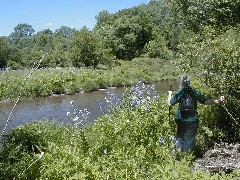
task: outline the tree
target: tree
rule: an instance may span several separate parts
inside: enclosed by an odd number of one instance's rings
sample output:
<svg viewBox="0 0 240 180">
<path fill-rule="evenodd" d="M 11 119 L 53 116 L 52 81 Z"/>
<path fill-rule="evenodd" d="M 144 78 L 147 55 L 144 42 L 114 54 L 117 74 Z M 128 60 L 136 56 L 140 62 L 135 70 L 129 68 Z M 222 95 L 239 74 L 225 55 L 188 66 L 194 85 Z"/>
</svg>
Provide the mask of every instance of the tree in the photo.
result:
<svg viewBox="0 0 240 180">
<path fill-rule="evenodd" d="M 7 50 L 8 51 L 7 47 L 4 41 L 4 38 L 0 38 L 0 68 L 2 68 L 6 67 L 7 63 L 7 58 L 8 54 Z"/>
<path fill-rule="evenodd" d="M 154 31 L 154 35 L 152 40 L 151 40 L 145 45 L 144 50 L 146 55 L 151 58 L 165 58 L 168 52 L 167 44 L 164 38 L 160 32 L 156 31 Z"/>
<path fill-rule="evenodd" d="M 99 39 L 98 35 L 90 31 L 85 27 L 83 27 L 79 32 L 75 32 L 71 38 L 71 41 L 69 49 L 70 58 L 71 57 L 73 62 L 73 66 L 78 67 L 84 66 L 87 67 L 91 67 L 96 68 L 100 63 L 105 64 L 107 61 L 112 59 L 112 57 L 107 48 L 105 48 L 104 44 L 100 38 Z"/>
<path fill-rule="evenodd" d="M 32 27 L 32 26 L 26 23 L 22 23 L 18 24 L 14 29 L 14 32 L 10 34 L 10 36 L 9 37 L 13 39 L 17 39 L 25 37 L 30 37 L 34 34 L 35 30 Z"/>
<path fill-rule="evenodd" d="M 69 27 L 65 26 L 61 26 L 60 28 L 55 30 L 55 35 L 57 36 L 61 36 L 65 38 L 69 37 L 75 30 L 76 29 L 72 29 Z"/>
<path fill-rule="evenodd" d="M 107 21 L 112 17 L 112 13 L 111 15 L 107 10 L 103 10 L 99 12 L 99 13 L 95 18 L 97 21 L 95 28 L 102 26 L 106 23 L 107 23 Z"/>
<path fill-rule="evenodd" d="M 196 33 L 201 32 L 204 27 L 207 26 L 211 26 L 219 30 L 223 29 L 227 30 L 230 26 L 234 26 L 236 24 L 240 22 L 240 0 L 210 0 L 212 1 L 206 0 L 176 0 L 174 4 L 175 4 L 173 10 L 183 17 L 182 18 L 182 19 L 185 25 L 192 31 Z"/>
<path fill-rule="evenodd" d="M 132 8 L 134 9 L 124 10 L 119 12 L 115 14 L 104 24 L 99 28 L 98 32 L 103 38 L 107 35 L 107 46 L 112 49 L 112 51 L 117 58 L 120 59 L 130 60 L 136 57 L 140 56 L 146 43 L 151 40 L 152 34 L 151 35 L 153 25 L 150 17 L 146 14 L 142 10 L 137 8 Z"/>
<path fill-rule="evenodd" d="M 22 56 L 19 49 L 13 46 L 9 45 L 8 40 L 8 38 L 0 38 L 0 68 L 4 68 L 9 67 L 12 69 L 19 69 L 23 67 L 22 64 L 21 59 L 22 61 Z"/>
<path fill-rule="evenodd" d="M 53 32 L 49 29 L 44 29 L 46 30 L 39 31 L 36 35 L 35 37 L 36 41 L 36 42 L 38 46 L 41 50 L 47 51 L 49 52 L 53 47 Z"/>
<path fill-rule="evenodd" d="M 67 39 L 61 36 L 56 36 L 58 37 L 54 37 L 53 49 L 51 51 L 49 62 L 49 66 L 54 67 L 52 66 L 63 67 L 67 67 L 72 65 L 69 59 L 68 52 L 68 42 L 66 41 L 70 40 L 67 38 Z"/>
</svg>

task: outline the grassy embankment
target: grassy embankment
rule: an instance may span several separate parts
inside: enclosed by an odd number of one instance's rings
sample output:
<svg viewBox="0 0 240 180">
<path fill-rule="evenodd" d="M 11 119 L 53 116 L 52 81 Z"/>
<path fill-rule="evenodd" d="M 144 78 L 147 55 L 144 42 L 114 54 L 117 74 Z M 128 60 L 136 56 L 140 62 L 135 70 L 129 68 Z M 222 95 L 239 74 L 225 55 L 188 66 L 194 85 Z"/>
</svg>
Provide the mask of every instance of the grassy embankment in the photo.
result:
<svg viewBox="0 0 240 180">
<path fill-rule="evenodd" d="M 19 96 L 27 98 L 50 96 L 53 94 L 72 94 L 77 93 L 82 91 L 87 92 L 93 91 L 102 88 L 110 87 L 115 86 L 115 87 L 126 86 L 137 84 L 139 80 L 148 83 L 165 79 L 174 79 L 178 74 L 175 69 L 170 62 L 158 59 L 136 59 L 130 62 L 121 62 L 120 66 L 116 66 L 109 70 L 99 69 L 95 70 L 91 69 L 63 68 L 57 69 L 44 69 L 17 71 L 5 72 L 1 74 L 0 85 L 0 100 L 4 100 L 9 99 L 14 100 Z M 27 79 L 26 78 L 31 72 L 29 71 L 33 71 L 32 75 Z"/>
<path fill-rule="evenodd" d="M 110 114 L 100 117 L 93 126 L 88 126 L 84 128 L 80 126 L 66 126 L 45 122 L 40 122 L 32 123 L 13 129 L 6 137 L 1 148 L 0 163 L 0 177 L 7 179 L 19 178 L 24 179 L 183 179 L 235 179 L 239 178 L 239 172 L 235 171 L 228 175 L 222 174 L 211 174 L 207 172 L 196 171 L 191 167 L 195 159 L 188 155 L 176 153 L 173 138 L 175 127 L 174 121 L 168 119 L 168 108 L 164 102 L 167 97 L 165 93 L 157 97 L 147 97 L 149 89 L 146 85 L 141 84 L 140 86 L 136 86 L 128 92 L 123 101 L 122 105 Z M 34 92 L 42 92 L 37 96 L 32 93 L 22 94 L 26 97 L 34 97 L 51 95 L 54 92 L 62 93 L 73 92 L 72 87 L 77 92 L 81 90 L 86 91 L 94 90 L 94 88 L 87 88 L 83 85 L 96 84 L 95 89 L 111 86 L 130 85 L 132 82 L 137 83 L 138 80 L 149 82 L 165 78 L 170 79 L 176 77 L 173 68 L 169 69 L 169 65 L 162 69 L 164 65 L 152 60 L 141 61 L 143 68 L 139 65 L 126 63 L 110 72 L 107 70 L 82 70 L 76 69 L 50 70 L 37 70 L 30 79 L 25 81 L 23 88 L 27 88 L 23 92 L 30 89 Z M 206 120 L 201 123 L 199 131 L 199 135 L 197 144 L 203 147 L 206 142 L 208 130 L 203 126 L 213 119 L 213 114 L 209 114 L 204 106 L 200 106 L 200 112 Z M 27 83 L 31 84 L 35 82 L 37 77 L 39 81 L 33 86 L 26 86 Z M 109 102 L 116 100 L 114 97 L 110 97 Z M 173 118 L 174 109 L 170 112 Z M 14 76 L 17 78 L 23 78 L 23 76 Z M 41 90 L 49 92 L 44 94 Z M 8 82 L 14 82 L 13 78 Z M 15 85 L 15 91 L 19 91 Z M 81 117 L 77 120 L 75 123 L 80 121 Z M 6 98 L 10 96 L 1 96 Z M 150 68 L 150 64 L 154 65 Z"/>
<path fill-rule="evenodd" d="M 0 176 L 6 179 L 20 178 L 23 179 L 157 179 L 235 179 L 239 178 L 239 172 L 235 171 L 230 174 L 211 174 L 207 172 L 195 171 L 193 168 L 194 158 L 190 155 L 176 153 L 173 136 L 175 127 L 173 120 L 169 121 L 168 116 L 168 108 L 163 100 L 166 100 L 166 94 L 163 94 L 158 97 L 152 96 L 148 98 L 148 91 L 152 88 L 142 84 L 140 86 L 136 86 L 125 96 L 120 107 L 116 108 L 111 114 L 107 114 L 99 118 L 93 126 L 87 126 L 84 128 L 78 125 L 73 127 L 45 122 L 30 123 L 12 130 L 6 137 L 1 150 L 0 161 Z M 110 104 L 116 99 L 112 96 L 108 99 Z M 200 110 L 204 114 L 204 109 L 200 106 Z M 201 130 L 199 137 L 203 135 Z"/>
</svg>

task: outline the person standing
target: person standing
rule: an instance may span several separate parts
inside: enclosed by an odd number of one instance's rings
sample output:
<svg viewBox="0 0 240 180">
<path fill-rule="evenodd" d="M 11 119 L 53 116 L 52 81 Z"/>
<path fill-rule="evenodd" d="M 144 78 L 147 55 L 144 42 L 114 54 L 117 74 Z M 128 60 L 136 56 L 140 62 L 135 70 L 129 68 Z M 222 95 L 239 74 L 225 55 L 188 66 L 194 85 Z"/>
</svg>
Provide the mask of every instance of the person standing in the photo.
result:
<svg viewBox="0 0 240 180">
<path fill-rule="evenodd" d="M 183 151 L 186 152 L 191 152 L 195 141 L 199 124 L 199 115 L 197 109 L 197 103 L 208 105 L 220 104 L 221 103 L 225 100 L 224 96 L 222 96 L 218 99 L 214 100 L 215 99 L 208 99 L 199 91 L 190 86 L 190 78 L 186 75 L 182 75 L 180 79 L 180 85 L 178 90 L 174 93 L 170 90 L 168 95 L 168 104 L 169 108 L 174 105 L 178 103 L 178 107 L 175 113 L 175 122 L 177 126 L 177 131 L 176 135 L 177 143 L 177 147 L 179 152 Z"/>
</svg>

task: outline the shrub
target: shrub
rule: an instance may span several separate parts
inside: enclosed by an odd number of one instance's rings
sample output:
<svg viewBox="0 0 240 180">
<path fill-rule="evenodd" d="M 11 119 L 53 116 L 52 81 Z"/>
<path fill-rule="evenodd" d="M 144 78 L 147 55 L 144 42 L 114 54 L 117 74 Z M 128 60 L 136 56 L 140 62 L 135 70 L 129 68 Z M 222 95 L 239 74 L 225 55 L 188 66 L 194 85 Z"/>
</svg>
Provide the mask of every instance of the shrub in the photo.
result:
<svg viewBox="0 0 240 180">
<path fill-rule="evenodd" d="M 222 174 L 212 175 L 206 172 L 196 171 L 192 170 L 192 156 L 188 154 L 179 154 L 175 152 L 175 141 L 173 137 L 173 123 L 168 121 L 168 109 L 163 100 L 167 97 L 164 95 L 156 98 L 152 89 L 141 82 L 139 85 L 133 87 L 126 92 L 127 94 L 113 110 L 99 118 L 94 125 L 90 125 L 83 128 L 75 128 L 69 125 L 57 125 L 53 123 L 45 122 L 40 122 L 30 123 L 14 129 L 5 137 L 1 151 L 0 160 L 0 174 L 6 179 L 20 178 L 25 179 L 107 179 L 176 179 L 180 178 L 191 179 L 230 179 L 239 177 L 239 173 L 233 173 L 228 175 Z M 112 99 L 107 97 L 107 101 L 116 100 L 111 95 Z"/>
</svg>

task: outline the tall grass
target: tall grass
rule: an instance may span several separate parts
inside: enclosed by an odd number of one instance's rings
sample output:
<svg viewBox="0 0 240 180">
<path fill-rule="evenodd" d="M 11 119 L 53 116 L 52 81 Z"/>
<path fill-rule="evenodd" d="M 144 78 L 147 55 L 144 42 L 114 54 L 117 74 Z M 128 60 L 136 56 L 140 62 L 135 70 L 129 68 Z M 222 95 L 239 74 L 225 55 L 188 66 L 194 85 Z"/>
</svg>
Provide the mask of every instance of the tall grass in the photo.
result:
<svg viewBox="0 0 240 180">
<path fill-rule="evenodd" d="M 105 100 L 111 104 L 107 107 L 101 107 L 108 109 L 113 108 L 97 120 L 94 125 L 84 126 L 86 127 L 55 124 L 47 121 L 30 123 L 16 128 L 10 131 L 4 138 L 0 156 L 0 177 L 4 179 L 92 179 L 191 179 L 235 179 L 239 178 L 239 172 L 235 171 L 230 174 L 211 174 L 207 172 L 196 171 L 192 167 L 195 158 L 190 154 L 180 154 L 175 151 L 174 128 L 174 122 L 168 120 L 168 108 L 165 103 L 166 95 L 162 94 L 156 96 L 154 88 L 141 82 L 141 83 L 128 89 L 123 96 L 123 99 L 119 99 L 109 93 Z M 80 116 L 81 114 L 76 113 L 75 118 Z M 76 106 L 75 112 L 79 112 Z M 74 107 L 74 102 L 70 104 Z"/>
<path fill-rule="evenodd" d="M 15 100 L 21 92 L 21 97 L 29 98 L 49 96 L 53 94 L 72 94 L 77 93 L 83 91 L 88 92 L 108 87 L 115 86 L 115 87 L 130 86 L 138 83 L 139 80 L 148 83 L 156 81 L 167 78 L 168 79 L 174 79 L 176 72 L 173 67 L 170 63 L 163 60 L 157 59 L 135 59 L 131 62 L 122 61 L 119 66 L 117 66 L 109 70 L 103 69 L 93 70 L 95 69 L 62 68 L 52 69 L 35 69 L 33 74 L 23 84 L 23 80 L 27 77 L 31 70 L 21 70 L 9 72 L 5 72 L 1 74 L 0 85 L 0 100 L 7 100 L 5 99 Z"/>
</svg>

